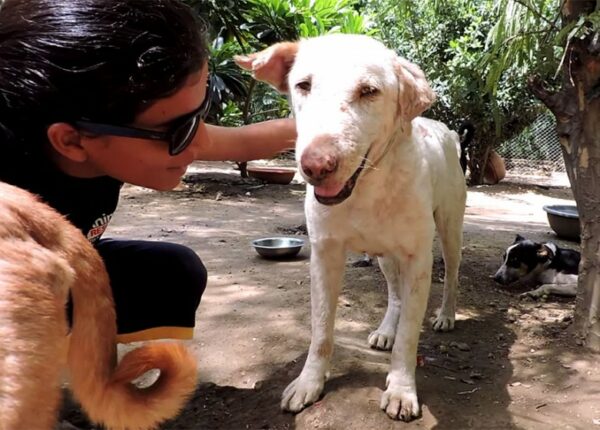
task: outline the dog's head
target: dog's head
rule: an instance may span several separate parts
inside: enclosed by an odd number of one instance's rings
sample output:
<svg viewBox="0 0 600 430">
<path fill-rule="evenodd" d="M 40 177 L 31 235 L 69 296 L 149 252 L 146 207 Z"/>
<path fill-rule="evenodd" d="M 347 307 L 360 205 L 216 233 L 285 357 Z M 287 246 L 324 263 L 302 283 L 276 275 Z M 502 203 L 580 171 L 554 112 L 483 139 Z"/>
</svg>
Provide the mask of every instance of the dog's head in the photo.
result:
<svg viewBox="0 0 600 430">
<path fill-rule="evenodd" d="M 383 153 L 388 142 L 395 133 L 410 133 L 412 120 L 431 105 L 435 97 L 421 70 L 415 65 L 400 57 L 376 40 L 366 36 L 337 34 L 277 44 L 261 52 L 236 58 L 237 65 L 253 72 L 255 78 L 267 82 L 282 92 L 289 93 L 296 121 L 297 130 L 296 157 L 302 174 L 308 183 L 314 186 L 315 197 L 323 204 L 336 204 L 350 196 L 359 175 L 377 156 Z"/>
<path fill-rule="evenodd" d="M 553 243 L 540 244 L 527 239 L 519 235 L 517 235 L 513 244 L 507 248 L 502 258 L 503 262 L 493 278 L 498 283 L 505 285 L 518 281 L 526 282 L 533 277 L 545 270 L 550 264 L 556 253 L 556 247 Z"/>
</svg>

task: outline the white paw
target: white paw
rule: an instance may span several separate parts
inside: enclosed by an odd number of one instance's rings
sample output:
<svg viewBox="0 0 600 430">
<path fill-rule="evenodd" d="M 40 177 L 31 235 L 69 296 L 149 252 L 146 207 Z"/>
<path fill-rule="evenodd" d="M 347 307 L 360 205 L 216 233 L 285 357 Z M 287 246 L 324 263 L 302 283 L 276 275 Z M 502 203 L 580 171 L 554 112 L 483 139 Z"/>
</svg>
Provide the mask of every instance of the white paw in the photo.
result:
<svg viewBox="0 0 600 430">
<path fill-rule="evenodd" d="M 544 290 L 538 289 L 530 291 L 520 294 L 521 299 L 522 298 L 526 298 L 539 299 L 548 293 Z"/>
<path fill-rule="evenodd" d="M 415 389 L 394 387 L 390 385 L 382 395 L 380 407 L 384 410 L 389 417 L 393 419 L 398 419 L 404 421 L 409 421 L 413 418 L 418 416 L 420 412 L 420 409 Z"/>
<path fill-rule="evenodd" d="M 435 318 L 433 324 L 433 331 L 450 331 L 454 329 L 454 325 L 455 321 L 454 315 L 450 316 L 442 312 Z"/>
<path fill-rule="evenodd" d="M 289 384 L 282 394 L 281 407 L 282 410 L 293 412 L 298 412 L 307 406 L 318 400 L 324 386 L 324 377 L 316 378 L 304 377 L 302 373 L 296 379 Z"/>
<path fill-rule="evenodd" d="M 394 333 L 385 333 L 378 330 L 374 330 L 368 337 L 368 342 L 371 347 L 376 349 L 383 350 L 391 350 L 394 343 L 394 337 L 395 337 Z"/>
</svg>

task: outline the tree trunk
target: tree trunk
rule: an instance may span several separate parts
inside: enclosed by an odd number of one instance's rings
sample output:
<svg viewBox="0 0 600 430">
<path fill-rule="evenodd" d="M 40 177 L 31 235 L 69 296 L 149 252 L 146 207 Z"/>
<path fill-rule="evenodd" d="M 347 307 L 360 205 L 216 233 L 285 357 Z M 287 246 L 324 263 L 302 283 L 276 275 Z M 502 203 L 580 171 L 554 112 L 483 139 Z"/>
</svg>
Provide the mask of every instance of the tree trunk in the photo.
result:
<svg viewBox="0 0 600 430">
<path fill-rule="evenodd" d="M 491 150 L 492 150 L 492 145 L 488 143 L 476 146 L 470 153 L 468 165 L 470 174 L 469 175 L 468 185 L 473 186 L 482 185 L 484 182 L 485 172 Z"/>
<path fill-rule="evenodd" d="M 556 116 L 558 133 L 567 172 L 578 209 L 581 226 L 581 236 L 582 258 L 579 269 L 578 293 L 576 298 L 575 325 L 578 334 L 586 345 L 594 351 L 600 351 L 600 97 L 600 45 L 597 34 L 592 34 L 584 39 L 574 39 L 570 41 L 563 65 L 563 81 L 561 90 L 555 93 L 548 92 L 539 80 L 534 79 L 530 81 L 530 88 Z M 595 10 L 596 1 L 566 0 L 562 12 L 564 21 L 568 22 Z"/>
</svg>

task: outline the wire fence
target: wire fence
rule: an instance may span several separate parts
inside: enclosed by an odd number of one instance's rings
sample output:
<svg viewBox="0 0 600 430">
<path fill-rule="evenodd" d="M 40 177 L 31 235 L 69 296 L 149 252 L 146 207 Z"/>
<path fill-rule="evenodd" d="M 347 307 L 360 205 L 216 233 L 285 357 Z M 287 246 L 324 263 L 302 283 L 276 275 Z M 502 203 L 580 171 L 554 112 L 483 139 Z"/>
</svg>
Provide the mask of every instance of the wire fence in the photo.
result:
<svg viewBox="0 0 600 430">
<path fill-rule="evenodd" d="M 566 171 L 559 140 L 556 130 L 556 122 L 554 117 L 551 113 L 547 112 L 540 115 L 519 135 L 505 142 L 496 150 L 505 161 L 507 179 L 518 182 L 532 184 L 554 186 L 570 186 L 569 180 Z"/>
<path fill-rule="evenodd" d="M 556 124 L 554 116 L 548 112 L 539 116 L 518 136 L 505 142 L 496 150 L 504 159 L 507 171 L 518 175 L 549 176 L 556 173 L 565 173 L 565 168 L 558 136 L 556 130 Z"/>
</svg>

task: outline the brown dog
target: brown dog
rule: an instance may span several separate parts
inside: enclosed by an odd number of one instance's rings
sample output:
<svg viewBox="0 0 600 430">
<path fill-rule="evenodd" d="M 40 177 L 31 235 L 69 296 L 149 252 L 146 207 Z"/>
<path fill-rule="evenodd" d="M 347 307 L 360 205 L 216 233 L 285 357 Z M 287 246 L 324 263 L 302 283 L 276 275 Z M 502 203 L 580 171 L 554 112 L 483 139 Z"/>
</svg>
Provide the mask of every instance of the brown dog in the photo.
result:
<svg viewBox="0 0 600 430">
<path fill-rule="evenodd" d="M 129 353 L 117 364 L 116 355 L 116 320 L 109 280 L 102 261 L 93 247 L 77 229 L 55 211 L 25 191 L 0 182 L 0 430 L 47 430 L 53 428 L 60 397 L 60 378 L 65 365 L 70 371 L 70 383 L 75 395 L 91 419 L 111 429 L 149 429 L 178 412 L 196 385 L 196 362 L 184 347 L 177 344 L 146 345 Z M 130 382 L 151 369 L 160 369 L 160 377 L 151 387 L 139 389 Z M 69 337 L 65 309 L 69 290 L 72 295 L 74 305 L 73 324 Z"/>
</svg>

